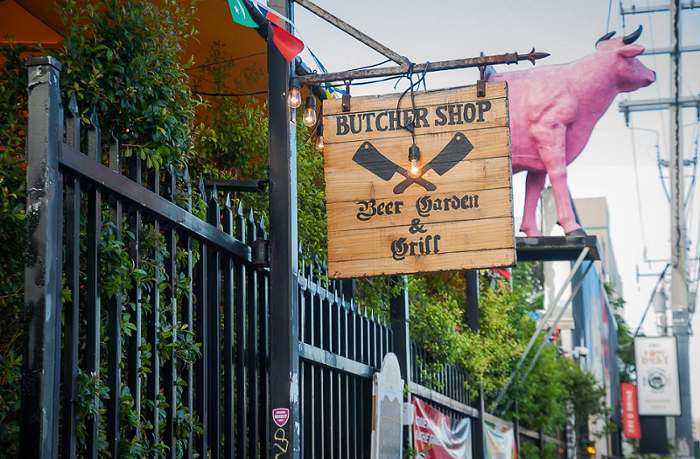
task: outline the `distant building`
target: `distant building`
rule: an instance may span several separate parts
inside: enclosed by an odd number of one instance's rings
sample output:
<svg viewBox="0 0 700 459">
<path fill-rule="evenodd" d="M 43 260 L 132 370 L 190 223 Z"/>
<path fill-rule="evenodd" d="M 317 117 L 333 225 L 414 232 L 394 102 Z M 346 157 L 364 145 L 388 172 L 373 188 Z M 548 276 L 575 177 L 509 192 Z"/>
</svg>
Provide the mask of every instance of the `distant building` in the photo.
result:
<svg viewBox="0 0 700 459">
<path fill-rule="evenodd" d="M 590 235 L 594 235 L 598 237 L 598 241 L 601 251 L 601 261 L 595 262 L 604 282 L 612 285 L 619 296 L 623 296 L 623 284 L 618 270 L 610 234 L 609 219 L 609 209 L 605 198 L 600 197 L 598 198 L 586 198 L 574 199 L 574 205 L 579 218 L 579 221 L 585 231 Z"/>
<path fill-rule="evenodd" d="M 605 198 L 574 199 L 578 221 L 588 234 L 597 236 L 601 260 L 594 262 L 596 266 L 582 279 L 583 273 L 591 261 L 585 261 L 575 273 L 569 286 L 564 284 L 572 269 L 574 262 L 544 262 L 545 292 L 545 308 L 555 308 L 548 322 L 551 328 L 562 307 L 567 308 L 558 324 L 561 348 L 567 356 L 577 361 L 581 367 L 593 375 L 599 384 L 605 388 L 607 396 L 606 403 L 612 409 L 611 418 L 621 431 L 621 412 L 619 404 L 619 372 L 617 362 L 617 325 L 614 311 L 608 299 L 604 284 L 610 283 L 620 296 L 623 292 L 621 279 L 618 272 L 610 234 L 608 208 Z M 563 231 L 557 224 L 557 214 L 552 192 L 550 188 L 544 191 L 541 201 L 541 227 L 544 234 L 550 236 L 564 236 Z M 596 450 L 604 456 L 620 456 L 622 452 L 620 432 L 596 439 Z M 604 424 L 589 425 L 587 436 L 603 430 Z M 571 298 L 572 288 L 582 281 L 581 289 Z M 554 305 L 556 294 L 564 287 L 564 293 Z"/>
</svg>

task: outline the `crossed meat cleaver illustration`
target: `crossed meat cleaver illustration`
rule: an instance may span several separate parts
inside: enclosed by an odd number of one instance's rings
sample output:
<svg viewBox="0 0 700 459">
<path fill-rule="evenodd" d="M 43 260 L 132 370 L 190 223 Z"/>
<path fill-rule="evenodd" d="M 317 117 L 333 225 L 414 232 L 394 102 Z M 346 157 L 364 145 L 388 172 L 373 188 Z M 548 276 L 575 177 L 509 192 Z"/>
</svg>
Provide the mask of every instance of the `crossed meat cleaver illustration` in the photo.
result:
<svg viewBox="0 0 700 459">
<path fill-rule="evenodd" d="M 385 181 L 389 181 L 397 172 L 405 177 L 403 181 L 396 185 L 393 190 L 394 194 L 401 194 L 414 182 L 429 191 L 435 191 L 437 188 L 435 184 L 423 178 L 424 174 L 431 169 L 441 176 L 453 168 L 469 154 L 473 146 L 463 133 L 458 131 L 443 149 L 427 164 L 421 170 L 417 177 L 412 177 L 407 170 L 387 158 L 378 151 L 369 141 L 365 141 L 356 152 L 352 159 L 356 163 Z"/>
</svg>

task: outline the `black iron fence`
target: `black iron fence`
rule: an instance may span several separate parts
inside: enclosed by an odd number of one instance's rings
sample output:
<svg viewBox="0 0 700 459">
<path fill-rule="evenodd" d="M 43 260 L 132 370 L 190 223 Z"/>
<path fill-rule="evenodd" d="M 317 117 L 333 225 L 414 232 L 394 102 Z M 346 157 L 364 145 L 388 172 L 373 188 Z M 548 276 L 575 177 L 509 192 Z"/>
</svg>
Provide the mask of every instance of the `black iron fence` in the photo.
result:
<svg viewBox="0 0 700 459">
<path fill-rule="evenodd" d="M 251 248 L 258 234 L 265 238 L 265 228 L 230 205 L 228 198 L 221 207 L 217 190 L 193 190 L 187 176 L 171 170 L 162 176 L 158 169 L 143 170 L 139 156 L 132 156 L 125 165 L 116 132 L 109 141 L 109 157 L 104 159 L 97 113 L 93 111 L 87 133 L 83 133 L 75 97 L 70 102 L 64 118 L 58 83 L 60 65 L 50 57 L 29 59 L 29 124 L 27 133 L 28 231 L 26 282 L 25 354 L 22 389 L 21 457 L 66 457 L 118 457 L 126 451 L 142 457 L 192 457 L 195 452 L 201 457 L 260 457 L 261 440 L 268 435 L 259 413 L 267 411 L 267 273 L 251 267 Z M 116 248 L 127 254 L 127 269 L 143 278 L 136 283 L 128 281 L 129 273 L 119 272 L 117 283 L 103 265 Z M 192 213 L 193 200 L 207 203 L 205 220 Z M 78 391 L 105 385 L 86 401 Z M 109 300 L 105 299 L 105 277 L 111 278 Z"/>
<path fill-rule="evenodd" d="M 185 171 L 144 169 L 137 154 L 125 159 L 117 131 L 110 133 L 108 153 L 104 150 L 97 113 L 93 111 L 87 131 L 82 133 L 78 107 L 74 97 L 64 112 L 59 91 L 60 64 L 49 56 L 29 59 L 29 124 L 27 132 L 28 231 L 21 439 L 22 458 L 113 457 L 217 457 L 269 458 L 270 368 L 269 271 L 253 264 L 258 240 L 267 238 L 264 226 L 213 189 L 205 189 L 202 180 L 194 187 Z M 368 458 L 372 420 L 372 378 L 387 352 L 397 352 L 410 393 L 423 399 L 454 418 L 483 419 L 465 387 L 466 373 L 450 365 L 431 375 L 423 372 L 427 354 L 409 338 L 406 297 L 392 305 L 391 323 L 354 303 L 346 285 L 329 280 L 320 266 L 302 265 L 299 278 L 299 375 L 301 458 Z"/>
</svg>

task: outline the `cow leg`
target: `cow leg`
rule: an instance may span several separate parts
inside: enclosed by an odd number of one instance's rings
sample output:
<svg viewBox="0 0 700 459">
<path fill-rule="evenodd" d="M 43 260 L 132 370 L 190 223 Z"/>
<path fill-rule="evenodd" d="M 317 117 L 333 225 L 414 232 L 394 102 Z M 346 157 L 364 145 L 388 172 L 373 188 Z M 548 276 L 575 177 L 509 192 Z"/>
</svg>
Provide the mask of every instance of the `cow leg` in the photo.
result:
<svg viewBox="0 0 700 459">
<path fill-rule="evenodd" d="M 544 234 L 537 228 L 536 219 L 537 204 L 545 183 L 546 173 L 542 172 L 528 171 L 526 182 L 526 193 L 523 218 L 520 230 L 530 237 L 540 237 Z"/>
<path fill-rule="evenodd" d="M 564 230 L 566 234 L 582 231 L 580 226 L 576 221 L 569 192 L 567 183 L 566 158 L 566 126 L 558 124 L 545 131 L 540 131 L 539 146 L 540 157 L 545 165 L 552 186 L 557 212 L 558 222 Z"/>
</svg>

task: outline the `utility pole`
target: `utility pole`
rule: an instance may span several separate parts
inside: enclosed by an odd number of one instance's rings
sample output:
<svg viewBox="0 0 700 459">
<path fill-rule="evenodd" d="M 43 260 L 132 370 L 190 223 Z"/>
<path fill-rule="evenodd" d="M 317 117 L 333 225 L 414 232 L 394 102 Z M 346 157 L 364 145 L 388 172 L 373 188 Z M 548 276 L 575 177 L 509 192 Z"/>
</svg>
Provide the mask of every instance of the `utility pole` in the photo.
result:
<svg viewBox="0 0 700 459">
<path fill-rule="evenodd" d="M 673 314 L 673 332 L 677 339 L 680 393 L 681 401 L 681 416 L 675 417 L 675 458 L 694 458 L 690 390 L 689 357 L 689 315 L 686 263 L 687 244 L 684 215 L 685 208 L 683 143 L 682 138 L 682 106 L 692 106 L 693 98 L 686 100 L 681 97 L 681 52 L 686 51 L 695 51 L 698 47 L 681 48 L 681 10 L 700 7 L 694 3 L 683 3 L 679 0 L 671 0 L 669 6 L 657 6 L 645 9 L 621 9 L 621 14 L 635 14 L 668 11 L 670 18 L 670 48 L 663 50 L 650 50 L 649 54 L 670 53 L 670 99 L 639 102 L 635 104 L 621 103 L 620 108 L 628 118 L 630 112 L 668 108 L 670 113 L 670 143 L 669 156 L 671 220 L 671 307 Z"/>
</svg>

